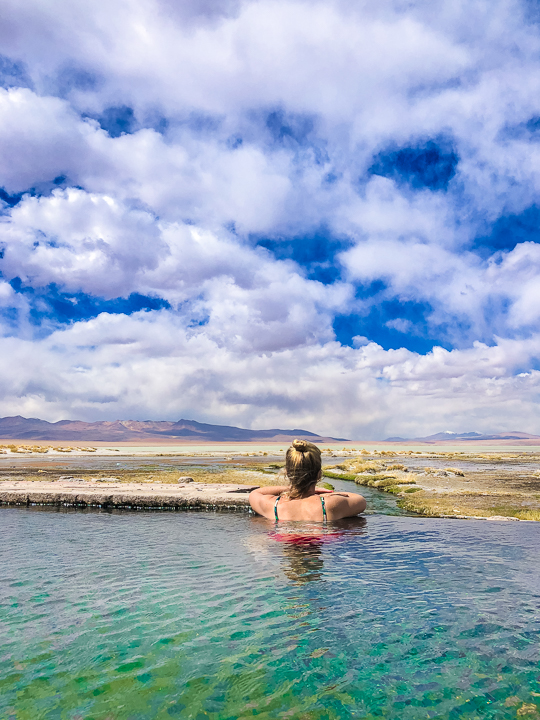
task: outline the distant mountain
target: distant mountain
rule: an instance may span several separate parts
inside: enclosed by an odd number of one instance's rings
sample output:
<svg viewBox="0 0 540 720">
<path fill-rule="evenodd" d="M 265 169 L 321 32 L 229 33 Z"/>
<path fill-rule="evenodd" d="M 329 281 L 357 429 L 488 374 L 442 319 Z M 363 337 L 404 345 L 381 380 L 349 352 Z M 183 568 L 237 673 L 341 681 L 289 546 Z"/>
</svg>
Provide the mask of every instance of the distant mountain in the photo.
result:
<svg viewBox="0 0 540 720">
<path fill-rule="evenodd" d="M 290 442 L 293 438 L 305 439 L 314 442 L 346 441 L 344 438 L 323 437 L 302 429 L 285 429 L 251 430 L 230 426 L 213 425 L 183 419 L 176 422 L 162 421 L 106 421 L 90 422 L 63 420 L 53 423 L 38 419 L 17 416 L 0 418 L 0 439 L 56 441 L 99 442 L 154 441 L 158 440 L 203 442 L 242 442 L 263 441 Z"/>
<path fill-rule="evenodd" d="M 495 442 L 514 441 L 518 442 L 535 441 L 540 444 L 540 436 L 535 435 L 519 431 L 511 431 L 504 433 L 483 434 L 475 432 L 457 433 L 446 431 L 423 437 L 409 438 L 392 437 L 385 440 L 385 442 L 411 442 L 432 443 L 436 444 L 448 442 L 462 442 L 466 441 L 481 442 L 490 441 Z"/>
</svg>

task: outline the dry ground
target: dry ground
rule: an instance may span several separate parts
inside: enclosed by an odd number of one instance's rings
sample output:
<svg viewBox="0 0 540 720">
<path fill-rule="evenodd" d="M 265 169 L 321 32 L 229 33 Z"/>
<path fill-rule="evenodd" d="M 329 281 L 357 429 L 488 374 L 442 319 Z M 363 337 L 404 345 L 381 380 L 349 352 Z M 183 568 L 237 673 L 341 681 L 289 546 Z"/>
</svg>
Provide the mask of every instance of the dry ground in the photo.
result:
<svg viewBox="0 0 540 720">
<path fill-rule="evenodd" d="M 111 481 L 123 483 L 140 483 L 177 484 L 180 477 L 191 477 L 195 482 L 217 484 L 271 485 L 276 483 L 276 476 L 272 473 L 267 473 L 258 465 L 251 467 L 233 467 L 226 465 L 207 467 L 173 467 L 169 468 L 146 466 L 138 466 L 126 468 L 120 468 L 112 466 L 97 470 L 89 470 L 81 461 L 81 465 L 71 463 L 67 466 L 60 464 L 49 464 L 45 470 L 29 462 L 24 468 L 0 464 L 0 481 L 10 480 L 43 481 L 49 482 L 60 481 Z"/>
</svg>

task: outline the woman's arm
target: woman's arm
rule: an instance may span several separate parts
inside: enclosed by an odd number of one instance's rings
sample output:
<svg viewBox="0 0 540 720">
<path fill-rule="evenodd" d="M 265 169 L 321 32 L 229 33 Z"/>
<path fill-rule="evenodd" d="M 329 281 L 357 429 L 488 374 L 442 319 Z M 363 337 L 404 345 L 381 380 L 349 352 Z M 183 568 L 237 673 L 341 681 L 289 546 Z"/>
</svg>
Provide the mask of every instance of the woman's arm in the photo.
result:
<svg viewBox="0 0 540 720">
<path fill-rule="evenodd" d="M 341 492 L 339 493 L 334 493 L 335 500 L 330 507 L 330 519 L 336 520 L 345 517 L 351 517 L 362 513 L 366 508 L 366 502 L 364 497 L 357 493 Z"/>
<path fill-rule="evenodd" d="M 290 486 L 281 485 L 283 486 L 270 486 L 260 487 L 252 491 L 249 497 L 254 494 L 267 495 L 271 495 L 276 496 L 290 489 Z"/>
<path fill-rule="evenodd" d="M 270 518 L 272 517 L 273 510 L 272 506 L 275 498 L 291 488 L 288 486 L 268 486 L 258 488 L 252 491 L 249 496 L 249 501 L 252 509 L 257 513 L 265 517 Z"/>
</svg>

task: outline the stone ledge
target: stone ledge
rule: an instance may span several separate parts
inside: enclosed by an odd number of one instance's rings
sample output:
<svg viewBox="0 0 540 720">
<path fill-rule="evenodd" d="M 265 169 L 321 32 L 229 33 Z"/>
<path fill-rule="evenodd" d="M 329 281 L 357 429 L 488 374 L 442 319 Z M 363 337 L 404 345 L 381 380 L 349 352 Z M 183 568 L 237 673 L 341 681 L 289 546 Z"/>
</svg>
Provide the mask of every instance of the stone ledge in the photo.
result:
<svg viewBox="0 0 540 720">
<path fill-rule="evenodd" d="M 153 485 L 124 483 L 110 484 L 86 482 L 4 481 L 0 483 L 0 505 L 47 505 L 81 507 L 171 509 L 196 509 L 207 508 L 249 511 L 249 493 L 255 486 L 198 483 L 177 486 L 168 484 Z"/>
</svg>

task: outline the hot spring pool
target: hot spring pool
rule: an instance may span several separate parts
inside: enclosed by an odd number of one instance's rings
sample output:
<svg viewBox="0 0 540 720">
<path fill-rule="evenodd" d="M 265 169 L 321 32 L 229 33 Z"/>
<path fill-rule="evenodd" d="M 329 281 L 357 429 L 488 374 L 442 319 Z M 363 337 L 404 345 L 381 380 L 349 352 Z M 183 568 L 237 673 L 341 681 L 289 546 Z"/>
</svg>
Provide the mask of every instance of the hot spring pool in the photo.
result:
<svg viewBox="0 0 540 720">
<path fill-rule="evenodd" d="M 330 526 L 325 536 L 318 525 L 274 526 L 264 519 L 234 513 L 113 513 L 10 508 L 0 510 L 0 553 L 2 562 L 0 644 L 0 718 L 74 720 L 286 718 L 290 719 L 385 718 L 405 720 L 423 718 L 536 718 L 540 716 L 540 579 L 538 569 L 540 524 L 426 519 L 377 515 Z"/>
</svg>

